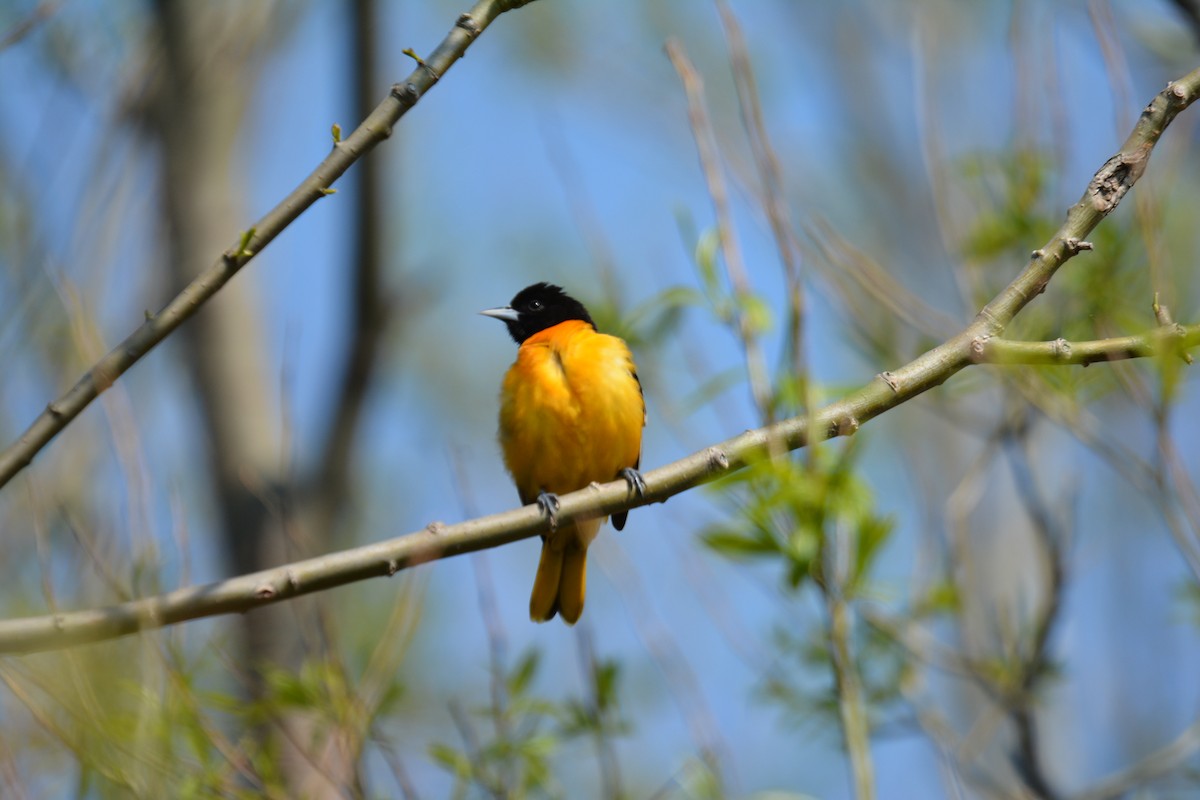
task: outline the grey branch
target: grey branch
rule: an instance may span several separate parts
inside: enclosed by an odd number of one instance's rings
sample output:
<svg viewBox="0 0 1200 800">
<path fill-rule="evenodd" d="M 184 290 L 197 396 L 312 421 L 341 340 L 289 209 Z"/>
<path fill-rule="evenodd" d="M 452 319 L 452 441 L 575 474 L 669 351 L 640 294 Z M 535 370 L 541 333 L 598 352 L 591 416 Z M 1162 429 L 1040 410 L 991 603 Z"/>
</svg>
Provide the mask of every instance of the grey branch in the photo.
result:
<svg viewBox="0 0 1200 800">
<path fill-rule="evenodd" d="M 1172 741 L 1131 766 L 1103 779 L 1088 789 L 1071 796 L 1071 800 L 1108 800 L 1126 795 L 1138 788 L 1166 775 L 1183 764 L 1200 749 L 1200 721 L 1196 721 Z"/>
<path fill-rule="evenodd" d="M 374 577 L 382 577 L 430 561 L 499 546 L 544 532 L 548 525 L 535 504 L 522 508 L 450 525 L 431 523 L 426 529 L 395 538 L 221 581 L 98 609 L 0 621 L 0 653 L 37 652 L 104 640 L 202 617 L 244 612 L 256 607 Z M 644 474 L 646 489 L 644 498 L 631 494 L 624 480 L 593 486 L 560 497 L 559 523 L 583 515 L 609 514 L 661 501 L 744 466 L 768 453 L 768 445 L 797 449 L 809 441 L 809 418 L 797 417 L 751 431 Z M 854 434 L 860 422 L 878 415 L 942 381 L 959 368 L 930 351 L 892 374 L 904 376 L 894 391 L 879 379 L 811 415 L 813 428 L 822 439 Z"/>
<path fill-rule="evenodd" d="M 972 344 L 973 360 L 977 363 L 1037 365 L 1086 365 L 1098 362 L 1140 358 L 1173 353 L 1185 355 L 1184 350 L 1200 344 L 1200 324 L 1194 325 L 1170 325 L 1157 328 L 1140 335 L 1076 342 L 1070 342 L 1064 339 L 1044 342 L 1013 341 L 1001 338 L 980 338 Z"/>
</svg>

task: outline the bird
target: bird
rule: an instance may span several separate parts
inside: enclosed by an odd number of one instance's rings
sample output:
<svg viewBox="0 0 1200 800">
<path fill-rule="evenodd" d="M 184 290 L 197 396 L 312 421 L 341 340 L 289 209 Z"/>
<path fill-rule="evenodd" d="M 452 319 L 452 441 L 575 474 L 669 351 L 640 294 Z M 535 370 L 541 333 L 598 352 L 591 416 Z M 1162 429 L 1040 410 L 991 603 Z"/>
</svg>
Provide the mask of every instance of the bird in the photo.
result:
<svg viewBox="0 0 1200 800">
<path fill-rule="evenodd" d="M 511 475 L 523 504 L 536 503 L 552 525 L 542 537 L 541 554 L 530 598 L 529 613 L 534 622 L 547 622 L 559 614 L 567 625 L 575 625 L 582 613 L 585 599 L 587 549 L 603 525 L 604 516 L 577 520 L 557 526 L 558 495 L 584 488 L 592 483 L 625 479 L 634 493 L 644 497 L 646 486 L 639 470 L 646 410 L 643 392 L 631 351 L 622 338 L 598 332 L 585 306 L 558 286 L 541 281 L 518 291 L 508 306 L 482 310 L 481 314 L 503 321 L 512 339 L 519 345 L 516 359 L 505 375 L 501 388 L 498 436 L 506 469 Z M 623 530 L 628 512 L 612 514 L 613 528 Z"/>
</svg>

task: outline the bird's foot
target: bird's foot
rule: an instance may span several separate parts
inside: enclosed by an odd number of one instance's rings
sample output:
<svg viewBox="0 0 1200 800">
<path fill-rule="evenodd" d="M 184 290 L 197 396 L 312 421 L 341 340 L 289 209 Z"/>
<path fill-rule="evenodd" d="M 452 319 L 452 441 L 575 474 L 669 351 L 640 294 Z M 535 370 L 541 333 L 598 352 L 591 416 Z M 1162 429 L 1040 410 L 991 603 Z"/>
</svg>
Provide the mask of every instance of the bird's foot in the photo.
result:
<svg viewBox="0 0 1200 800">
<path fill-rule="evenodd" d="M 539 509 L 548 519 L 552 530 L 557 527 L 557 513 L 560 507 L 560 502 L 558 496 L 554 493 L 543 491 L 538 496 L 535 502 Z"/>
<path fill-rule="evenodd" d="M 628 482 L 631 490 L 640 498 L 644 498 L 647 489 L 645 481 L 638 469 L 626 467 L 619 471 L 618 475 Z"/>
</svg>

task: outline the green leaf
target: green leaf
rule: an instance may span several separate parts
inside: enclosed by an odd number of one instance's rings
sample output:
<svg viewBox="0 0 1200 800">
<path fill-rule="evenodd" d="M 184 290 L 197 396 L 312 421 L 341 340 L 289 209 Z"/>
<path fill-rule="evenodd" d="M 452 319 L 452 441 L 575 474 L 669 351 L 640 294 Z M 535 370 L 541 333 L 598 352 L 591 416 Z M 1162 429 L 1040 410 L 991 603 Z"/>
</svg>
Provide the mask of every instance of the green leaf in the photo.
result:
<svg viewBox="0 0 1200 800">
<path fill-rule="evenodd" d="M 789 560 L 806 571 L 810 569 L 813 562 L 820 554 L 822 536 L 819 529 L 807 528 L 797 528 L 788 538 L 785 554 Z"/>
<path fill-rule="evenodd" d="M 596 703 L 601 711 L 614 707 L 617 695 L 616 690 L 620 675 L 620 663 L 615 660 L 607 660 L 600 663 L 595 672 Z"/>
<path fill-rule="evenodd" d="M 960 598 L 958 590 L 955 584 L 949 581 L 940 581 L 930 586 L 918 604 L 914 612 L 914 616 L 924 616 L 942 613 L 952 613 L 958 611 L 960 607 Z"/>
<path fill-rule="evenodd" d="M 1187 581 L 1178 588 L 1176 592 L 1179 601 L 1185 606 L 1185 610 L 1192 621 L 1196 626 L 1200 627 L 1200 585 L 1191 581 Z"/>
<path fill-rule="evenodd" d="M 711 301 L 721 294 L 716 262 L 720 238 L 718 230 L 714 227 L 710 227 L 701 233 L 695 251 L 695 259 L 700 272 L 702 283 Z"/>
<path fill-rule="evenodd" d="M 447 745 L 439 743 L 431 743 L 428 749 L 431 759 L 437 764 L 453 774 L 461 780 L 470 780 L 473 773 L 471 761 L 465 754 Z"/>
<path fill-rule="evenodd" d="M 759 336 L 769 331 L 773 325 L 773 316 L 770 306 L 760 296 L 753 294 L 744 294 L 739 296 L 738 301 L 740 312 L 750 335 Z"/>
<path fill-rule="evenodd" d="M 702 539 L 706 545 L 715 551 L 730 558 L 744 558 L 777 555 L 779 551 L 777 544 L 771 539 L 755 536 L 747 536 L 733 529 L 727 528 L 716 528 L 710 530 L 702 535 Z"/>
<path fill-rule="evenodd" d="M 874 562 L 875 557 L 889 538 L 895 526 L 890 518 L 869 515 L 860 523 L 857 533 L 854 569 L 851 578 L 852 582 L 857 583 L 866 576 Z"/>
<path fill-rule="evenodd" d="M 811 562 L 806 563 L 796 560 L 791 563 L 787 572 L 786 580 L 789 588 L 793 590 L 799 589 L 804 582 L 811 574 Z"/>
<path fill-rule="evenodd" d="M 540 660 L 540 651 L 533 649 L 529 649 L 524 654 L 510 673 L 507 680 L 509 693 L 515 697 L 524 694 L 536 674 Z"/>
</svg>

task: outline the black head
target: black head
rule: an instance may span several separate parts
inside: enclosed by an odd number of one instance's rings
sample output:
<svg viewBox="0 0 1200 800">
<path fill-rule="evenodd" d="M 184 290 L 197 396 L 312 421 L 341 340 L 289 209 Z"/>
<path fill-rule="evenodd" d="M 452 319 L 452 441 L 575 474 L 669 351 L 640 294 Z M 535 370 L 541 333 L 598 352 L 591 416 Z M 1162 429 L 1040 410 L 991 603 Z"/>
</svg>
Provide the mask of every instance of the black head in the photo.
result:
<svg viewBox="0 0 1200 800">
<path fill-rule="evenodd" d="M 509 306 L 483 310 L 481 314 L 499 319 L 505 323 L 512 338 L 519 344 L 536 333 L 568 320 L 579 320 L 595 326 L 585 307 L 579 302 L 565 293 L 560 287 L 542 282 L 530 286 L 522 290 L 514 297 Z"/>
</svg>

